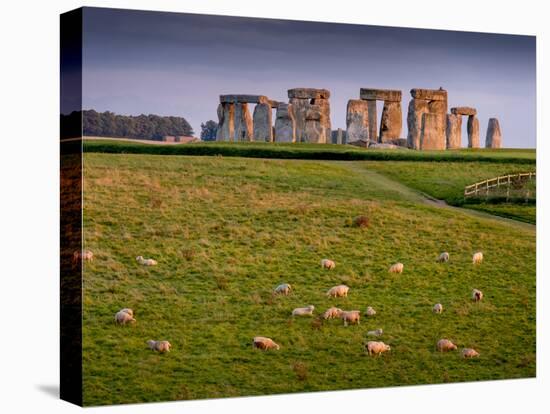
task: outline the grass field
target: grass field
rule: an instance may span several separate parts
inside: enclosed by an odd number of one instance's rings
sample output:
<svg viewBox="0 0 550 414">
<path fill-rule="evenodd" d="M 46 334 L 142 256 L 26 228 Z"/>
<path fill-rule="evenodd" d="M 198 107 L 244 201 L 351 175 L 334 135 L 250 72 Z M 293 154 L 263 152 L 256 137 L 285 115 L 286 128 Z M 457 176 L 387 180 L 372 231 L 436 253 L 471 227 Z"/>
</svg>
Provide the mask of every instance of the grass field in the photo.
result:
<svg viewBox="0 0 550 414">
<path fill-rule="evenodd" d="M 84 281 L 83 348 L 84 404 L 90 405 L 220 397 L 528 377 L 535 376 L 535 229 L 454 210 L 427 205 L 418 194 L 381 180 L 380 168 L 368 162 L 348 162 L 212 157 L 137 155 L 85 153 L 84 160 L 84 246 L 94 252 L 95 260 L 85 263 Z M 332 305 L 351 310 L 373 306 L 378 312 L 374 318 L 363 318 L 359 326 L 344 327 L 341 322 L 289 317 L 293 307 L 315 305 L 316 316 Z M 392 346 L 392 352 L 378 358 L 368 357 L 364 351 L 367 330 L 384 328 L 382 340 Z M 435 342 L 445 336 L 462 347 L 475 347 L 481 354 L 477 360 L 463 360 L 457 352 L 442 354 L 435 351 Z M 281 345 L 281 351 L 265 352 L 252 349 L 253 336 L 269 336 Z M 130 326 L 115 326 L 114 313 L 125 306 L 135 309 L 137 324 Z M 161 355 L 148 350 L 144 342 L 149 339 L 167 339 L 174 345 L 171 353 Z M 331 286 L 342 283 L 351 287 L 348 299 L 330 300 L 324 294 Z M 281 282 L 290 282 L 295 289 L 289 297 L 272 297 L 271 290 Z M 369 229 L 349 227 L 350 220 L 361 213 L 370 217 Z M 160 264 L 150 268 L 138 266 L 135 256 L 155 257 Z M 387 268 L 399 260 L 406 266 L 403 275 L 388 275 Z M 324 272 L 318 263 L 324 256 L 336 260 L 336 269 Z M 476 250 L 483 250 L 486 259 L 481 266 L 472 266 L 471 257 Z M 476 304 L 469 299 L 473 287 L 485 292 L 485 300 Z M 448 264 L 434 263 L 439 253 L 446 249 L 452 258 Z M 430 308 L 439 301 L 446 307 L 442 315 L 433 315 Z"/>
<path fill-rule="evenodd" d="M 513 163 L 461 162 L 450 162 L 442 163 L 421 161 L 423 162 L 401 162 L 397 163 L 379 162 L 368 162 L 368 168 L 383 174 L 408 186 L 416 189 L 435 198 L 443 200 L 450 204 L 471 208 L 489 213 L 533 223 L 536 223 L 536 208 L 533 204 L 517 203 L 509 203 L 499 204 L 487 203 L 471 204 L 467 203 L 463 196 L 465 186 L 487 179 L 502 175 L 515 173 L 536 171 L 535 164 L 530 165 Z"/>
</svg>

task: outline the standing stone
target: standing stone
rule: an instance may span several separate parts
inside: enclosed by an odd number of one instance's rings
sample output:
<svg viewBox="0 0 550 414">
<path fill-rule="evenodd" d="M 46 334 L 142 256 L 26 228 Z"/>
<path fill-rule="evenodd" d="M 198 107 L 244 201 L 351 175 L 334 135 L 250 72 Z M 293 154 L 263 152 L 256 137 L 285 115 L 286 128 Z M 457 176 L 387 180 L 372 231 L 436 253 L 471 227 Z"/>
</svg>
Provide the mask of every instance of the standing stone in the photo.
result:
<svg viewBox="0 0 550 414">
<path fill-rule="evenodd" d="M 222 128 L 224 121 L 224 111 L 223 104 L 220 103 L 217 108 L 218 123 L 218 127 L 216 133 L 216 141 L 221 141 L 222 139 Z"/>
<path fill-rule="evenodd" d="M 306 112 L 305 117 L 305 132 L 304 136 L 306 140 L 305 142 L 312 143 L 326 143 L 326 131 L 321 121 L 322 117 L 322 109 L 317 105 L 310 105 Z"/>
<path fill-rule="evenodd" d="M 280 103 L 277 107 L 275 125 L 274 129 L 275 129 L 274 137 L 276 142 L 296 142 L 296 126 L 293 107 L 294 106 L 290 104 Z"/>
<path fill-rule="evenodd" d="M 443 126 L 445 123 L 445 114 L 439 114 L 425 113 L 422 117 L 422 123 L 420 141 L 420 150 L 445 150 L 446 148 L 445 128 Z"/>
<path fill-rule="evenodd" d="M 253 132 L 252 119 L 249 112 L 247 103 L 235 103 L 235 112 L 234 117 L 235 121 L 235 128 L 234 141 L 248 141 L 252 140 Z"/>
<path fill-rule="evenodd" d="M 340 145 L 343 144 L 347 143 L 346 142 L 346 132 L 344 131 L 340 128 L 339 127 L 337 131 L 336 144 Z"/>
<path fill-rule="evenodd" d="M 296 135 L 295 142 L 305 142 L 305 115 L 308 107 L 310 106 L 309 99 L 291 98 L 289 101 L 292 106 L 294 111 L 296 132 L 295 130 Z"/>
<path fill-rule="evenodd" d="M 409 104 L 408 108 L 407 123 L 408 130 L 407 141 L 407 147 L 418 150 L 420 149 L 420 141 L 422 122 L 422 115 L 429 112 L 428 103 L 430 101 L 418 99 L 412 99 Z"/>
<path fill-rule="evenodd" d="M 346 124 L 347 143 L 348 143 L 360 140 L 367 140 L 369 137 L 369 121 L 368 102 L 363 100 L 352 100 L 354 99 L 348 101 L 347 107 Z"/>
<path fill-rule="evenodd" d="M 323 143 L 330 143 L 331 135 L 331 130 L 330 109 L 330 104 L 328 99 L 316 99 L 312 100 L 312 103 L 319 106 L 321 113 L 321 118 L 320 120 L 322 128 L 324 128 L 325 132 L 325 138 Z"/>
<path fill-rule="evenodd" d="M 218 115 L 221 122 L 221 125 L 219 129 L 219 136 L 217 133 L 217 139 L 220 141 L 233 141 L 234 135 L 234 118 L 235 108 L 233 103 L 225 103 L 221 104 L 221 110 L 219 105 L 218 108 Z M 221 117 L 219 116 L 221 112 Z"/>
<path fill-rule="evenodd" d="M 468 148 L 480 148 L 479 125 L 479 121 L 477 117 L 473 115 L 468 117 L 467 127 L 468 141 Z"/>
<path fill-rule="evenodd" d="M 460 149 L 461 145 L 462 116 L 452 113 L 446 115 L 446 133 L 447 149 Z"/>
<path fill-rule="evenodd" d="M 378 141 L 377 113 L 376 100 L 367 100 L 368 112 L 368 127 L 369 131 L 368 138 L 373 141 Z"/>
<path fill-rule="evenodd" d="M 488 122 L 488 126 L 486 135 L 485 148 L 501 148 L 502 144 L 502 137 L 499 122 L 497 118 L 490 118 Z"/>
<path fill-rule="evenodd" d="M 385 101 L 384 104 L 381 120 L 379 141 L 383 143 L 386 142 L 392 142 L 400 137 L 402 130 L 402 115 L 401 102 L 391 101 Z"/>
<path fill-rule="evenodd" d="M 253 120 L 253 137 L 254 141 L 260 141 L 271 142 L 273 141 L 272 126 L 272 112 L 271 105 L 267 103 L 258 103 L 254 109 Z"/>
</svg>

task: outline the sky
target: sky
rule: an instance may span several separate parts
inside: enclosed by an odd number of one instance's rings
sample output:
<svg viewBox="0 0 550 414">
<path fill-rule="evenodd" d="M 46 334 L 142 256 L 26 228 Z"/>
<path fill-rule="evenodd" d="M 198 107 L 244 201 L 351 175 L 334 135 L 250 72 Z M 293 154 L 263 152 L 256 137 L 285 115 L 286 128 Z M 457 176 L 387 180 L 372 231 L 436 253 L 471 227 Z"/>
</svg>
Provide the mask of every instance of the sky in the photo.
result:
<svg viewBox="0 0 550 414">
<path fill-rule="evenodd" d="M 534 36 L 509 35 L 313 22 L 95 8 L 85 8 L 83 22 L 83 108 L 128 115 L 153 114 L 186 117 L 198 136 L 201 123 L 211 119 L 217 121 L 216 111 L 220 94 L 260 94 L 279 101 L 288 102 L 287 89 L 299 87 L 324 88 L 330 90 L 332 129 L 345 128 L 346 108 L 348 99 L 358 99 L 360 87 L 403 90 L 403 138 L 407 135 L 406 114 L 412 88 L 445 88 L 448 92 L 449 106 L 471 106 L 477 108 L 480 125 L 481 146 L 484 144 L 488 118 L 499 118 L 505 147 L 535 148 L 536 141 L 536 41 Z M 463 124 L 463 147 L 467 143 L 465 118 Z"/>
</svg>

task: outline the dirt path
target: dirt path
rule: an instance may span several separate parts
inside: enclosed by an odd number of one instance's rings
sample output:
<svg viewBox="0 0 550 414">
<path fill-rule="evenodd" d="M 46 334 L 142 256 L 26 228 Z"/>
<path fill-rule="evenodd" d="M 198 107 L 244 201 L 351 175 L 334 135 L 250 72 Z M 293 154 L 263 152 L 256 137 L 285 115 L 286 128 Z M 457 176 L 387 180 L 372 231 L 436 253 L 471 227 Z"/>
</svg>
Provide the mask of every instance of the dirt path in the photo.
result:
<svg viewBox="0 0 550 414">
<path fill-rule="evenodd" d="M 348 169 L 354 173 L 362 175 L 366 177 L 371 181 L 376 182 L 388 190 L 396 192 L 403 198 L 410 202 L 426 204 L 433 207 L 442 208 L 455 211 L 472 217 L 485 219 L 535 232 L 536 228 L 534 224 L 527 223 L 512 219 L 494 215 L 485 212 L 464 208 L 449 205 L 445 201 L 434 198 L 422 192 L 409 187 L 401 183 L 379 173 L 368 169 L 355 162 L 343 161 L 335 161 L 330 163 L 335 163 Z"/>
</svg>

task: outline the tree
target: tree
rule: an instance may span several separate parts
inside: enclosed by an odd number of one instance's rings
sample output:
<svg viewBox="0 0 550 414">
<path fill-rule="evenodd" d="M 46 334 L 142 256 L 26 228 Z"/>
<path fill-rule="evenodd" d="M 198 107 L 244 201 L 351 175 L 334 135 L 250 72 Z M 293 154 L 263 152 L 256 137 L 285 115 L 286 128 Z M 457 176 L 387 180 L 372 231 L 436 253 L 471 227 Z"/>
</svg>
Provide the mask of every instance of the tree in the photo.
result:
<svg viewBox="0 0 550 414">
<path fill-rule="evenodd" d="M 214 141 L 216 138 L 216 136 L 218 128 L 218 123 L 212 120 L 209 120 L 205 122 L 207 123 L 201 123 L 201 134 L 200 136 L 201 140 L 206 141 Z"/>
</svg>

